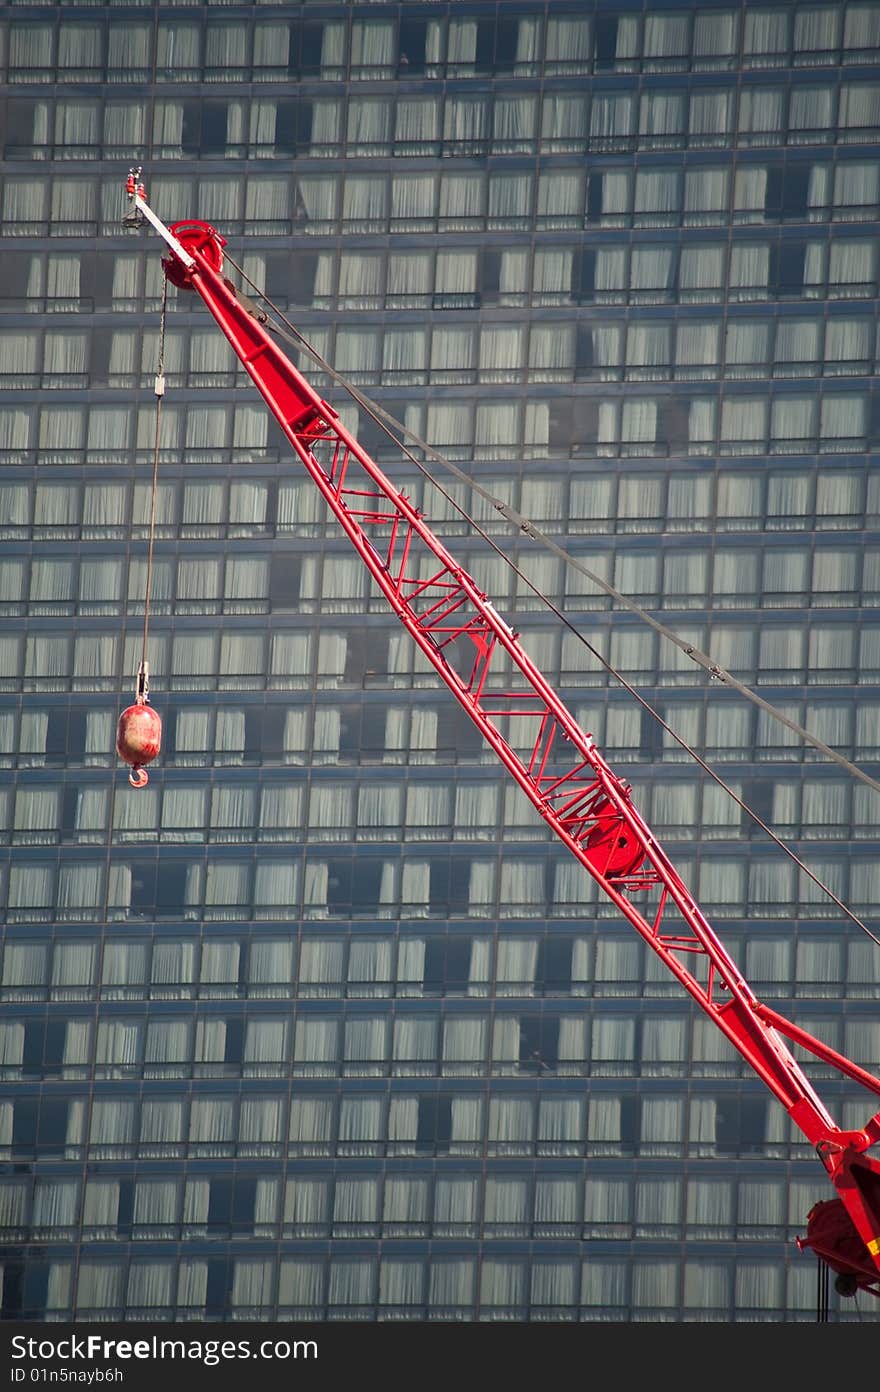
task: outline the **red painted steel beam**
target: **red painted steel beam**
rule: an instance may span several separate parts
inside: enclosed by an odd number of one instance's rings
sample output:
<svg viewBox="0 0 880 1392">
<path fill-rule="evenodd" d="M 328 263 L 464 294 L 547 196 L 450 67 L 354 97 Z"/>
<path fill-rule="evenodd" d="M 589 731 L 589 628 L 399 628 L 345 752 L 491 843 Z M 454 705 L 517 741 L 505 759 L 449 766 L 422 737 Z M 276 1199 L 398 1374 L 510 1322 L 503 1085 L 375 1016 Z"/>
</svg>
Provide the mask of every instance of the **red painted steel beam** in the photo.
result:
<svg viewBox="0 0 880 1392">
<path fill-rule="evenodd" d="M 652 832 L 633 805 L 628 785 L 616 775 L 537 667 L 514 632 L 470 576 L 436 537 L 419 510 L 398 490 L 242 302 L 222 273 L 222 239 L 208 224 L 182 223 L 166 228 L 149 209 L 149 220 L 172 248 L 164 267 L 172 282 L 199 294 L 236 353 L 306 470 L 398 619 L 554 833 L 772 1092 L 820 1155 L 863 1250 L 858 1276 L 865 1289 L 864 1269 L 880 1271 L 880 1163 L 862 1154 L 880 1138 L 880 1114 L 858 1132 L 838 1127 L 781 1036 L 782 1032 L 877 1093 L 880 1081 L 761 1005 Z M 525 759 L 504 733 L 500 721 L 512 716 L 532 723 Z M 495 656 L 516 670 L 522 689 L 508 688 L 509 674 L 504 666 L 504 691 L 486 685 Z M 630 895 L 657 889 L 660 905 L 644 914 Z M 467 643 L 472 649 L 460 672 L 452 658 Z M 678 918 L 664 932 L 663 917 L 675 913 Z"/>
</svg>

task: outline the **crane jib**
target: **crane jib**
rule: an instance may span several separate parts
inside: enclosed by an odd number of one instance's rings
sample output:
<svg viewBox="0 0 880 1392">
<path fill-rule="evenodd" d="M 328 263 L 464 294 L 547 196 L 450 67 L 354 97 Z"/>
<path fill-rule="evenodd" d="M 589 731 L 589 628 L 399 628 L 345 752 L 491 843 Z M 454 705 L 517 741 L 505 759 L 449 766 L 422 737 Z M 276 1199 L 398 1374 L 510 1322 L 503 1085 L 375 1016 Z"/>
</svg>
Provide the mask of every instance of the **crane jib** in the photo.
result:
<svg viewBox="0 0 880 1392">
<path fill-rule="evenodd" d="M 164 238 L 170 254 L 162 262 L 172 283 L 199 294 L 281 427 L 299 459 L 398 619 L 551 829 L 773 1093 L 820 1156 L 838 1197 L 812 1209 L 801 1246 L 814 1248 L 839 1275 L 838 1281 L 880 1296 L 880 1160 L 865 1153 L 880 1141 L 880 1112 L 875 1112 L 860 1131 L 837 1126 L 782 1036 L 878 1095 L 880 1080 L 759 1002 L 652 832 L 633 805 L 629 786 L 615 773 L 537 667 L 519 637 L 431 529 L 423 515 L 390 480 L 269 335 L 262 314 L 223 275 L 223 239 L 209 224 L 191 221 L 165 226 L 148 206 L 142 188 L 129 201 Z"/>
</svg>

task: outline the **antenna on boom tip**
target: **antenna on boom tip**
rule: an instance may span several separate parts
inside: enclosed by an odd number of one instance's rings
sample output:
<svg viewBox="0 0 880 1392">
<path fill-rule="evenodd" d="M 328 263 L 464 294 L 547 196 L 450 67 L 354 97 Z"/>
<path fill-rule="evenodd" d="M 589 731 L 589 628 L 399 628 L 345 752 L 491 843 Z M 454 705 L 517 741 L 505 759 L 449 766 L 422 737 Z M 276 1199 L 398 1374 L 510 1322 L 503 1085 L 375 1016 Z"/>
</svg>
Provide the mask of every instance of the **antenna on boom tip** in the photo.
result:
<svg viewBox="0 0 880 1392">
<path fill-rule="evenodd" d="M 122 225 L 127 228 L 139 228 L 144 225 L 146 220 L 137 205 L 136 198 L 146 202 L 146 193 L 145 186 L 142 180 L 142 166 L 130 168 L 126 183 L 126 194 L 129 202 L 129 206 L 122 220 Z"/>
</svg>

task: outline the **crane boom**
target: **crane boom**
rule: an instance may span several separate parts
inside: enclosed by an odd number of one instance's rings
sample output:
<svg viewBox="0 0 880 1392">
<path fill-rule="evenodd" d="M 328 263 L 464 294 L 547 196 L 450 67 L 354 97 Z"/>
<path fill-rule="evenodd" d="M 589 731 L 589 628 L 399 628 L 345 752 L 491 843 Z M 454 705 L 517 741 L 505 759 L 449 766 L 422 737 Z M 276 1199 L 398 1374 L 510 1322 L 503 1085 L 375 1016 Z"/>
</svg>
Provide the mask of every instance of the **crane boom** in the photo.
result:
<svg viewBox="0 0 880 1392">
<path fill-rule="evenodd" d="M 838 1127 L 783 1037 L 879 1096 L 880 1080 L 759 1001 L 632 800 L 630 786 L 615 773 L 528 654 L 520 638 L 432 530 L 419 508 L 391 481 L 270 336 L 265 320 L 223 274 L 223 237 L 206 222 L 188 221 L 166 226 L 148 205 L 143 188 L 128 186 L 132 214 L 149 222 L 170 248 L 163 265 L 171 283 L 200 295 L 394 614 L 553 832 L 771 1091 L 818 1154 L 839 1197 L 811 1210 L 807 1235 L 798 1245 L 813 1248 L 850 1284 L 880 1296 L 880 1160 L 864 1153 L 880 1140 L 880 1112 L 875 1112 L 860 1131 Z"/>
</svg>

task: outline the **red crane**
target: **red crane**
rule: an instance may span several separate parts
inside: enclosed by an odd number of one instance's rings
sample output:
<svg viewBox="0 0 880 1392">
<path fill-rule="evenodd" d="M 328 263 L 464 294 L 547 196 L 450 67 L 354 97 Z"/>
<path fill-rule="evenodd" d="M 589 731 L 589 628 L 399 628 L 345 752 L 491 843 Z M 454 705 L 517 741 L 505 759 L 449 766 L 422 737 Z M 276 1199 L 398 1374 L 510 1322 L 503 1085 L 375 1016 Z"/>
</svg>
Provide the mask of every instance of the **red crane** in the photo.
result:
<svg viewBox="0 0 880 1392">
<path fill-rule="evenodd" d="M 837 1289 L 844 1295 L 862 1289 L 880 1298 L 880 1158 L 866 1154 L 880 1139 L 880 1110 L 859 1130 L 842 1129 L 833 1119 L 785 1042 L 785 1038 L 877 1096 L 879 1079 L 759 1001 L 631 799 L 629 784 L 617 776 L 476 583 L 440 542 L 417 507 L 386 476 L 270 336 L 265 320 L 223 274 L 225 239 L 207 222 L 187 221 L 165 226 L 148 205 L 138 173 L 128 186 L 128 225 L 149 222 L 171 249 L 162 266 L 173 285 L 199 294 L 266 402 L 296 454 L 400 622 L 554 833 L 771 1091 L 818 1154 L 838 1197 L 814 1204 L 798 1247 L 812 1249 L 837 1275 Z"/>
</svg>

